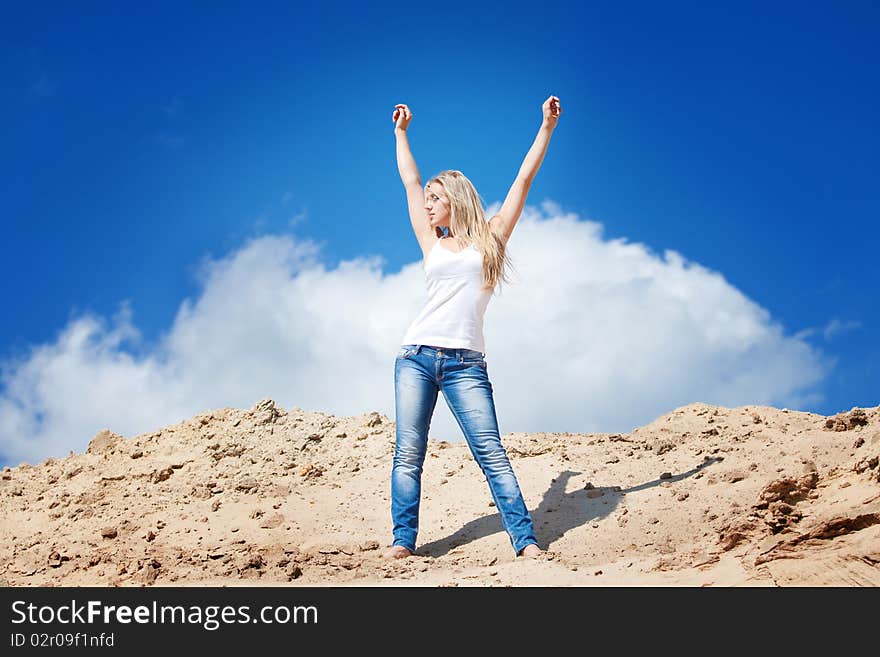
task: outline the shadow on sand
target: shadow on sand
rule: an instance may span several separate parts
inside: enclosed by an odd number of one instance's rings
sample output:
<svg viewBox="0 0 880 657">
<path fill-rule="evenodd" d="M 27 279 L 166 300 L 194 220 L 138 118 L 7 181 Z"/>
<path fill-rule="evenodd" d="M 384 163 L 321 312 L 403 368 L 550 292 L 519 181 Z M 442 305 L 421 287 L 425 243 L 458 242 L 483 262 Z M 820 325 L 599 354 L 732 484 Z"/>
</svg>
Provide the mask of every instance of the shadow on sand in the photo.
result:
<svg viewBox="0 0 880 657">
<path fill-rule="evenodd" d="M 562 471 L 551 483 L 538 507 L 530 512 L 535 526 L 536 537 L 540 546 L 544 548 L 560 538 L 571 529 L 607 516 L 616 509 L 625 494 L 643 490 L 659 485 L 663 482 L 676 482 L 692 476 L 704 468 L 722 460 L 722 458 L 708 458 L 692 469 L 664 479 L 657 479 L 624 489 L 617 486 L 596 487 L 589 490 L 582 488 L 566 493 L 566 488 L 570 479 L 582 473 L 569 470 Z M 457 547 L 504 530 L 498 513 L 471 520 L 450 536 L 417 547 L 415 555 L 440 557 Z"/>
</svg>

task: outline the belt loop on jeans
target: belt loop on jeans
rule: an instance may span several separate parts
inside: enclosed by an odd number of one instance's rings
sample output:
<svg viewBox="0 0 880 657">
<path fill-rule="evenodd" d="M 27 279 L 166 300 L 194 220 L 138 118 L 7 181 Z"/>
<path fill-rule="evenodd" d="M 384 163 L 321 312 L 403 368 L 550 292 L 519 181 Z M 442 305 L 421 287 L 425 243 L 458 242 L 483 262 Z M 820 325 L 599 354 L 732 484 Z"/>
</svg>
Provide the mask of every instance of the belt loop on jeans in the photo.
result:
<svg viewBox="0 0 880 657">
<path fill-rule="evenodd" d="M 413 355 L 418 355 L 423 345 L 419 344 L 417 344 L 413 353 Z"/>
</svg>

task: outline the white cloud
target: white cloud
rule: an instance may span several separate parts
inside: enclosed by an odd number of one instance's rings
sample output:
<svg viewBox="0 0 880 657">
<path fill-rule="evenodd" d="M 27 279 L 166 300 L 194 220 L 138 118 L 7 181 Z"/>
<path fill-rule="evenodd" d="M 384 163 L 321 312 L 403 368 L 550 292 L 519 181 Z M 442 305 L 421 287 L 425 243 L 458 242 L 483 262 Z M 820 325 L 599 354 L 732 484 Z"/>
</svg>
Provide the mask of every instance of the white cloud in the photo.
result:
<svg viewBox="0 0 880 657">
<path fill-rule="evenodd" d="M 2 363 L 0 398 L 0 458 L 12 464 L 83 450 L 92 436 L 104 426 L 129 437 L 173 423 L 210 409 L 229 406 L 247 408 L 265 396 L 283 405 L 346 415 L 377 410 L 394 418 L 393 373 L 397 346 L 424 299 L 423 274 L 419 260 L 395 272 L 384 272 L 381 256 L 360 257 L 328 270 L 319 262 L 317 244 L 284 235 L 253 239 L 221 260 L 206 259 L 199 268 L 200 296 L 183 301 L 172 326 L 152 345 L 144 345 L 127 303 L 111 321 L 87 315 L 73 319 L 52 344 L 35 345 L 27 355 Z M 832 363 L 798 336 L 788 336 L 769 314 L 715 273 L 668 250 L 660 257 L 640 244 L 602 238 L 602 225 L 562 213 L 554 203 L 543 203 L 541 211 L 527 206 L 508 250 L 516 265 L 516 282 L 491 301 L 486 316 L 487 359 L 501 431 L 627 431 L 675 407 L 697 401 L 726 405 L 763 404 L 799 408 L 818 399 L 816 388 Z M 431 427 L 431 437 L 458 441 L 462 434 L 441 397 Z"/>
<path fill-rule="evenodd" d="M 294 227 L 302 223 L 308 219 L 308 213 L 304 208 L 291 216 L 288 222 L 288 227 Z"/>
<path fill-rule="evenodd" d="M 823 329 L 823 334 L 826 340 L 829 341 L 841 334 L 861 328 L 861 323 L 856 321 L 842 321 L 834 317 Z"/>
</svg>

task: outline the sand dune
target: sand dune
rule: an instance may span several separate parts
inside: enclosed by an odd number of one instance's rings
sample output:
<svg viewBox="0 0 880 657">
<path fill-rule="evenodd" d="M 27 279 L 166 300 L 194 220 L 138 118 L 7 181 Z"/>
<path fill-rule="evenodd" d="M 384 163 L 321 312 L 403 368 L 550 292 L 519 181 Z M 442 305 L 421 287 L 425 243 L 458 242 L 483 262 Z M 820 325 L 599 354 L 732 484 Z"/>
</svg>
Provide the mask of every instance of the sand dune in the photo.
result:
<svg viewBox="0 0 880 657">
<path fill-rule="evenodd" d="M 106 429 L 95 436 L 85 453 L 4 469 L 0 478 L 0 583 L 15 586 L 346 585 L 511 586 L 704 586 L 879 585 L 880 576 L 880 407 L 854 410 L 833 417 L 757 406 L 730 409 L 698 403 L 679 408 L 628 434 L 513 433 L 502 436 L 547 555 L 531 560 L 516 558 L 493 505 L 486 482 L 464 443 L 430 442 L 424 472 L 419 545 L 415 557 L 391 562 L 381 558 L 382 548 L 390 543 L 389 477 L 394 443 L 394 422 L 376 412 L 354 417 L 337 417 L 295 408 L 286 411 L 265 399 L 249 410 L 227 408 L 204 413 L 182 423 L 127 439 Z"/>
</svg>

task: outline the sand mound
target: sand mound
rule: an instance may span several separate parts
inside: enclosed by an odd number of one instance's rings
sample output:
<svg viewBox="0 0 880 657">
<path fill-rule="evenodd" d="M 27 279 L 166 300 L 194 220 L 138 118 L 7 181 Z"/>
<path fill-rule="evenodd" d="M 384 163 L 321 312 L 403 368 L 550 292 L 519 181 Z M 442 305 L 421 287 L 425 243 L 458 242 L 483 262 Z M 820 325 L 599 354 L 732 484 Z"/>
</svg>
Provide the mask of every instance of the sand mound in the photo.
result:
<svg viewBox="0 0 880 657">
<path fill-rule="evenodd" d="M 354 417 L 337 417 L 295 408 L 287 411 L 264 399 L 249 410 L 218 409 L 161 430 L 127 439 L 106 429 L 94 436 L 85 453 L 4 470 L 0 479 L 0 510 L 4 539 L 0 548 L 0 583 L 16 586 L 79 585 L 382 585 L 879 585 L 880 573 L 880 408 L 856 409 L 833 417 L 755 406 L 730 409 L 701 404 L 687 405 L 627 434 L 514 433 L 502 436 L 547 555 L 534 561 L 515 558 L 482 475 L 464 443 L 430 442 L 425 465 L 419 543 L 415 557 L 388 563 L 380 555 L 390 540 L 389 478 L 394 442 L 394 422 L 376 412 Z"/>
</svg>

